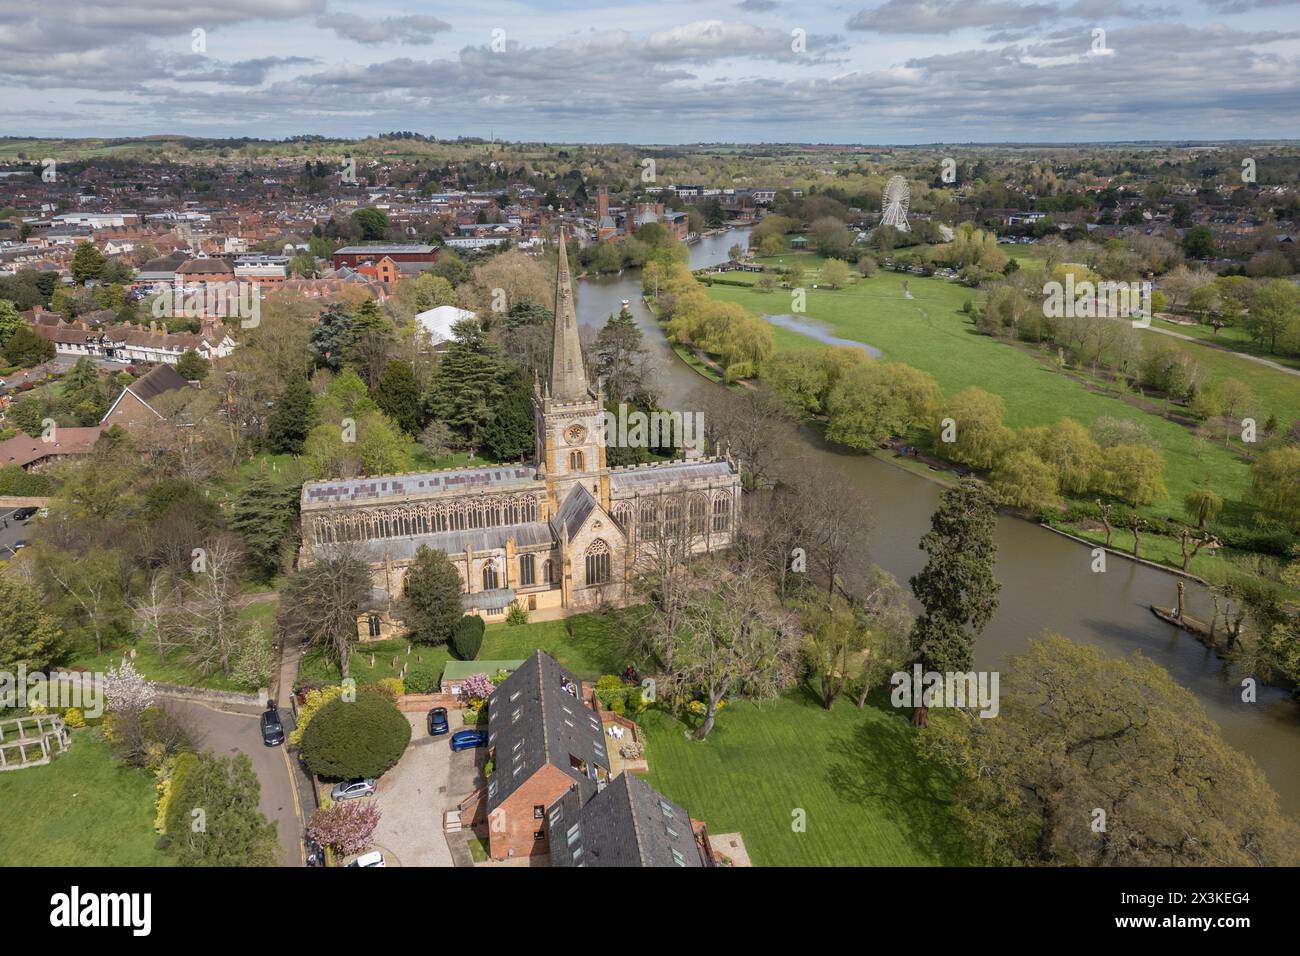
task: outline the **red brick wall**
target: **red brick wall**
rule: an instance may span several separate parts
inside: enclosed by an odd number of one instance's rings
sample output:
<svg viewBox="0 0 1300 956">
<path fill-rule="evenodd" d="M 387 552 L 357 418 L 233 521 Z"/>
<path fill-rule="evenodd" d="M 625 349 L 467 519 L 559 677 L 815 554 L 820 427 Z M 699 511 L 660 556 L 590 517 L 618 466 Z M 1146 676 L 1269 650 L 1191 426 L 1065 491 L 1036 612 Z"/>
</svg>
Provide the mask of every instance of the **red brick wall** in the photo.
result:
<svg viewBox="0 0 1300 956">
<path fill-rule="evenodd" d="M 489 814 L 488 822 L 490 855 L 494 860 L 549 854 L 549 838 L 535 839 L 535 831 L 548 829 L 544 808 L 541 820 L 534 817 L 534 807 L 541 806 L 547 809 L 568 791 L 573 781 L 566 773 L 548 763 L 538 770 L 505 801 Z M 498 755 L 495 773 L 509 773 L 508 755 Z"/>
</svg>

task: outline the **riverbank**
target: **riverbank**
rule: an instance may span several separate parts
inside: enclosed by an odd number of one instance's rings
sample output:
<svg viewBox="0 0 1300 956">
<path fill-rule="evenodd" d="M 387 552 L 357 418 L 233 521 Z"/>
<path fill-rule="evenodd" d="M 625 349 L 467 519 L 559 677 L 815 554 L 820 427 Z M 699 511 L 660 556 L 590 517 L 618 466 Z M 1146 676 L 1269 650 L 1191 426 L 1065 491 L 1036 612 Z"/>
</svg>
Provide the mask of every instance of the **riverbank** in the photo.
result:
<svg viewBox="0 0 1300 956">
<path fill-rule="evenodd" d="M 1244 703 L 1236 670 L 1210 653 L 1195 638 L 1157 619 L 1148 608 L 1153 603 L 1169 604 L 1176 580 L 1168 570 L 1130 561 L 1112 561 L 1106 574 L 1092 573 L 1090 550 L 1060 534 L 1044 534 L 1037 524 L 1002 514 L 997 523 L 998 558 L 995 575 L 1002 584 L 1001 605 L 975 647 L 975 667 L 997 669 L 1047 631 L 1098 647 L 1106 656 L 1126 656 L 1139 651 L 1167 670 L 1177 682 L 1194 694 L 1231 745 L 1251 756 L 1261 767 L 1289 813 L 1300 815 L 1300 705 L 1282 690 L 1259 686 L 1257 700 Z M 828 444 L 820 430 L 809 425 L 773 424 L 773 440 L 792 443 L 811 468 L 859 490 L 870 507 L 857 528 L 845 573 L 848 580 L 861 580 L 876 564 L 904 583 L 924 565 L 925 556 L 917 544 L 928 529 L 946 476 L 905 460 L 890 460 L 891 453 L 864 454 Z M 658 322 L 642 301 L 638 274 L 633 272 L 584 282 L 576 298 L 580 323 L 597 329 L 625 297 L 656 363 L 657 390 L 664 406 L 685 410 L 704 377 L 672 351 Z M 715 237 L 691 250 L 692 269 L 723 261 L 731 244 L 745 241 L 744 233 Z M 1187 582 L 1188 612 L 1207 620 L 1213 612 L 1210 595 L 1196 582 Z"/>
<path fill-rule="evenodd" d="M 1140 395 L 1083 369 L 1061 365 L 1041 349 L 980 334 L 970 319 L 968 304 L 976 301 L 977 291 L 946 280 L 882 271 L 837 290 L 815 288 L 817 256 L 787 255 L 778 261 L 785 266 L 797 259 L 808 264 L 803 281 L 806 310 L 797 320 L 821 331 L 798 331 L 788 322 L 773 322 L 777 351 L 817 348 L 825 342 L 855 342 L 933 375 L 948 398 L 967 387 L 978 387 L 1001 397 L 1005 404 L 1004 424 L 1011 428 L 1050 426 L 1068 416 L 1086 425 L 1102 417 L 1128 422 L 1152 435 L 1165 460 L 1165 496 L 1134 510 L 1150 523 L 1149 533 L 1170 532 L 1162 539 L 1150 538 L 1147 556 L 1174 570 L 1182 570 L 1181 545 L 1173 531 L 1188 524 L 1183 501 L 1193 491 L 1210 487 L 1224 499 L 1224 510 L 1214 530 L 1229 545 L 1212 554 L 1204 550 L 1196 559 L 1197 573 L 1218 585 L 1236 575 L 1264 580 L 1291 600 L 1300 600 L 1300 594 L 1268 575 L 1260 559 L 1277 560 L 1278 555 L 1250 550 L 1256 537 L 1251 496 L 1251 447 L 1206 431 L 1166 399 Z M 1251 390 L 1284 422 L 1300 415 L 1300 393 L 1283 373 L 1217 351 L 1207 362 L 1217 377 L 1248 377 Z M 709 295 L 766 318 L 780 314 L 790 291 L 763 291 L 753 285 L 753 273 L 729 273 L 736 281 L 709 286 Z M 1091 540 L 1094 536 L 1085 523 L 1052 519 L 1052 525 Z M 1068 503 L 1074 513 L 1090 509 L 1094 495 L 1083 495 Z"/>
</svg>

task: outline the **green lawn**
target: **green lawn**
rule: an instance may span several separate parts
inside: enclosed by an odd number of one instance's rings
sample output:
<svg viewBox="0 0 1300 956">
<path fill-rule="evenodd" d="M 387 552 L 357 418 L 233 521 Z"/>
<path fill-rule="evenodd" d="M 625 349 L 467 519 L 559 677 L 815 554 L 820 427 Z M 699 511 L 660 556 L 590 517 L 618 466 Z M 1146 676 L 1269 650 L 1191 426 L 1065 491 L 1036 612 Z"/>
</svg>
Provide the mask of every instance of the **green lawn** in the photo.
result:
<svg viewBox="0 0 1300 956">
<path fill-rule="evenodd" d="M 861 711 L 843 699 L 828 713 L 806 692 L 797 690 L 770 704 L 734 703 L 723 709 L 710 736 L 704 742 L 685 737 L 686 726 L 663 711 L 649 711 L 639 719 L 648 734 L 649 781 L 716 834 L 740 831 L 753 864 L 791 866 L 947 865 L 965 863 L 961 837 L 946 800 L 947 786 L 940 772 L 917 757 L 913 741 L 914 731 L 906 717 L 870 704 Z M 793 831 L 794 811 L 805 810 L 806 832 Z"/>
<path fill-rule="evenodd" d="M 136 658 L 131 661 L 137 671 L 147 678 L 157 682 L 212 689 L 246 692 L 258 690 L 244 686 L 218 672 L 205 675 L 185 660 L 183 650 L 171 649 L 165 660 L 161 660 L 154 646 L 143 640 L 136 644 Z M 101 654 L 97 654 L 89 647 L 76 655 L 69 666 L 96 672 L 102 672 L 119 665 L 129 654 L 130 648 L 124 645 L 108 648 Z M 278 601 L 256 601 L 241 608 L 240 618 L 271 637 Z"/>
<path fill-rule="evenodd" d="M 1231 326 L 1224 327 L 1216 334 L 1211 326 L 1198 324 L 1190 325 L 1166 321 L 1158 318 L 1153 321 L 1153 326 L 1170 330 L 1193 338 L 1213 346 L 1256 356 L 1291 368 L 1300 369 L 1300 359 L 1271 353 L 1263 346 L 1251 338 L 1243 328 Z"/>
<path fill-rule="evenodd" d="M 531 623 L 513 626 L 502 623 L 487 625 L 478 660 L 512 660 L 525 658 L 538 648 L 545 650 L 580 677 L 590 680 L 606 673 L 620 673 L 626 665 L 620 641 L 612 628 L 616 613 L 604 616 L 586 614 L 573 616 L 563 620 Z M 412 645 L 403 638 L 357 645 L 351 664 L 351 676 L 362 685 L 398 675 L 407 659 L 407 648 L 411 646 L 411 659 L 420 658 L 422 662 L 444 663 L 454 657 L 447 645 L 435 646 Z M 325 682 L 339 681 L 338 669 L 328 665 L 315 650 L 304 657 L 300 670 L 301 679 Z"/>
<path fill-rule="evenodd" d="M 1185 493 L 1196 487 L 1211 486 L 1226 499 L 1225 517 L 1240 517 L 1250 482 L 1248 465 L 1219 441 L 1207 441 L 1181 426 L 1111 396 L 1096 393 L 1013 345 L 977 333 L 960 309 L 965 300 L 979 297 L 975 291 L 948 281 L 882 271 L 869 279 L 860 279 L 838 291 L 807 289 L 807 315 L 839 336 L 880 347 L 886 359 L 897 360 L 932 373 L 948 397 L 967 386 L 977 386 L 1002 396 L 1006 404 L 1006 424 L 1013 427 L 1050 424 L 1068 415 L 1086 424 L 1103 415 L 1140 422 L 1156 436 L 1165 451 L 1168 496 L 1144 511 L 1151 515 L 1184 520 L 1181 503 Z M 1249 382 L 1258 395 L 1278 407 L 1272 410 L 1282 419 L 1300 414 L 1300 389 L 1284 374 L 1211 350 L 1188 345 L 1213 375 L 1235 375 Z M 754 289 L 716 285 L 709 292 L 717 299 L 739 303 L 756 315 L 790 313 L 789 292 L 763 293 Z M 816 340 L 780 328 L 774 330 L 777 349 L 820 347 Z M 903 283 L 907 282 L 913 299 L 903 297 Z"/>
<path fill-rule="evenodd" d="M 150 775 L 115 763 L 98 729 L 73 730 L 71 749 L 46 766 L 0 773 L 0 866 L 46 866 L 69 867 L 170 865 L 167 857 L 157 849 L 158 836 L 153 829 L 155 790 Z"/>
</svg>

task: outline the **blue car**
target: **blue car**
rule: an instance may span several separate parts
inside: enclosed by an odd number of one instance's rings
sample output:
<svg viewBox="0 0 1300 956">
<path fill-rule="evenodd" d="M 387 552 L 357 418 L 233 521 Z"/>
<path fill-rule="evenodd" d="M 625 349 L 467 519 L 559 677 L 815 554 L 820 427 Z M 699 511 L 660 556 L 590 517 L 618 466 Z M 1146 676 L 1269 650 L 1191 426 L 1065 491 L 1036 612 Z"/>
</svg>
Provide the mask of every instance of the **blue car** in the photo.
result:
<svg viewBox="0 0 1300 956">
<path fill-rule="evenodd" d="M 461 730 L 451 736 L 450 744 L 452 751 L 459 751 L 487 745 L 487 733 L 479 730 Z"/>
<path fill-rule="evenodd" d="M 431 736 L 443 735 L 449 733 L 449 725 L 446 707 L 435 707 L 428 712 L 428 731 Z"/>
</svg>

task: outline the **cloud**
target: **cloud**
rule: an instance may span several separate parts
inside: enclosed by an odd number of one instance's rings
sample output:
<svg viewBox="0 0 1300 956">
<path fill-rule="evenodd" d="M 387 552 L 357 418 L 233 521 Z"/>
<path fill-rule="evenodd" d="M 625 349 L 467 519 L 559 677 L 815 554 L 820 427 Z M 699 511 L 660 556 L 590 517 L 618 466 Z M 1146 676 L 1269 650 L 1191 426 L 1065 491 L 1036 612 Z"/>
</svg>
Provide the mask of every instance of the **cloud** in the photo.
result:
<svg viewBox="0 0 1300 956">
<path fill-rule="evenodd" d="M 206 58 L 188 52 L 192 17 L 117 23 L 81 5 L 61 23 L 25 11 L 0 10 L 0 121 L 11 134 L 85 135 L 167 131 L 203 135 L 359 135 L 398 127 L 449 136 L 494 133 L 513 139 L 670 143 L 696 141 L 896 142 L 1267 137 L 1300 136 L 1300 33 L 1283 30 L 1255 30 L 1151 19 L 1160 8 L 1104 0 L 1022 3 L 971 1 L 951 10 L 983 33 L 972 43 L 809 32 L 806 54 L 792 51 L 789 30 L 728 18 L 664 23 L 643 30 L 591 26 L 587 10 L 546 16 L 555 29 L 547 40 L 511 42 L 504 53 L 425 21 L 425 36 L 443 38 L 445 50 L 397 57 L 373 47 L 419 34 L 405 16 L 380 19 L 371 33 L 307 0 L 262 0 L 223 6 L 246 19 L 212 27 Z M 910 5 L 909 28 L 948 26 L 932 20 L 950 5 L 930 0 Z M 1110 56 L 1092 55 L 1090 26 L 1104 19 Z M 994 22 L 992 10 L 1014 7 L 1020 23 Z M 128 11 L 158 10 L 163 5 L 124 0 Z M 333 41 L 351 30 L 360 46 Z M 806 24 L 825 30 L 826 16 Z"/>
<path fill-rule="evenodd" d="M 1135 5 L 1122 0 L 1078 0 L 1065 6 L 1055 3 L 1023 3 L 1012 0 L 888 0 L 883 5 L 860 12 L 848 20 L 847 29 L 890 34 L 948 34 L 965 29 L 998 29 L 1003 37 L 1014 31 L 1040 26 L 1047 22 L 1071 19 L 1092 20 L 1115 18 L 1144 20 L 1178 15 L 1176 7 Z"/>
<path fill-rule="evenodd" d="M 451 30 L 450 24 L 435 17 L 423 15 L 413 15 L 378 19 L 343 13 L 333 13 L 319 16 L 315 22 L 319 28 L 333 30 L 339 37 L 363 44 L 376 44 L 394 42 L 410 45 L 425 45 L 433 42 L 435 34 Z"/>
<path fill-rule="evenodd" d="M 781 5 L 775 0 L 743 0 L 735 5 L 740 8 L 752 12 L 765 12 L 773 10 Z"/>
<path fill-rule="evenodd" d="M 1203 0 L 1206 5 L 1226 13 L 1235 13 L 1246 12 L 1251 10 L 1300 5 L 1300 0 Z"/>
<path fill-rule="evenodd" d="M 1026 5 L 1008 0 L 888 0 L 882 6 L 859 12 L 848 21 L 847 29 L 887 33 L 945 34 L 968 28 L 996 27 L 1007 28 L 1035 25 L 1059 12 L 1056 5 L 1036 3 Z"/>
</svg>

